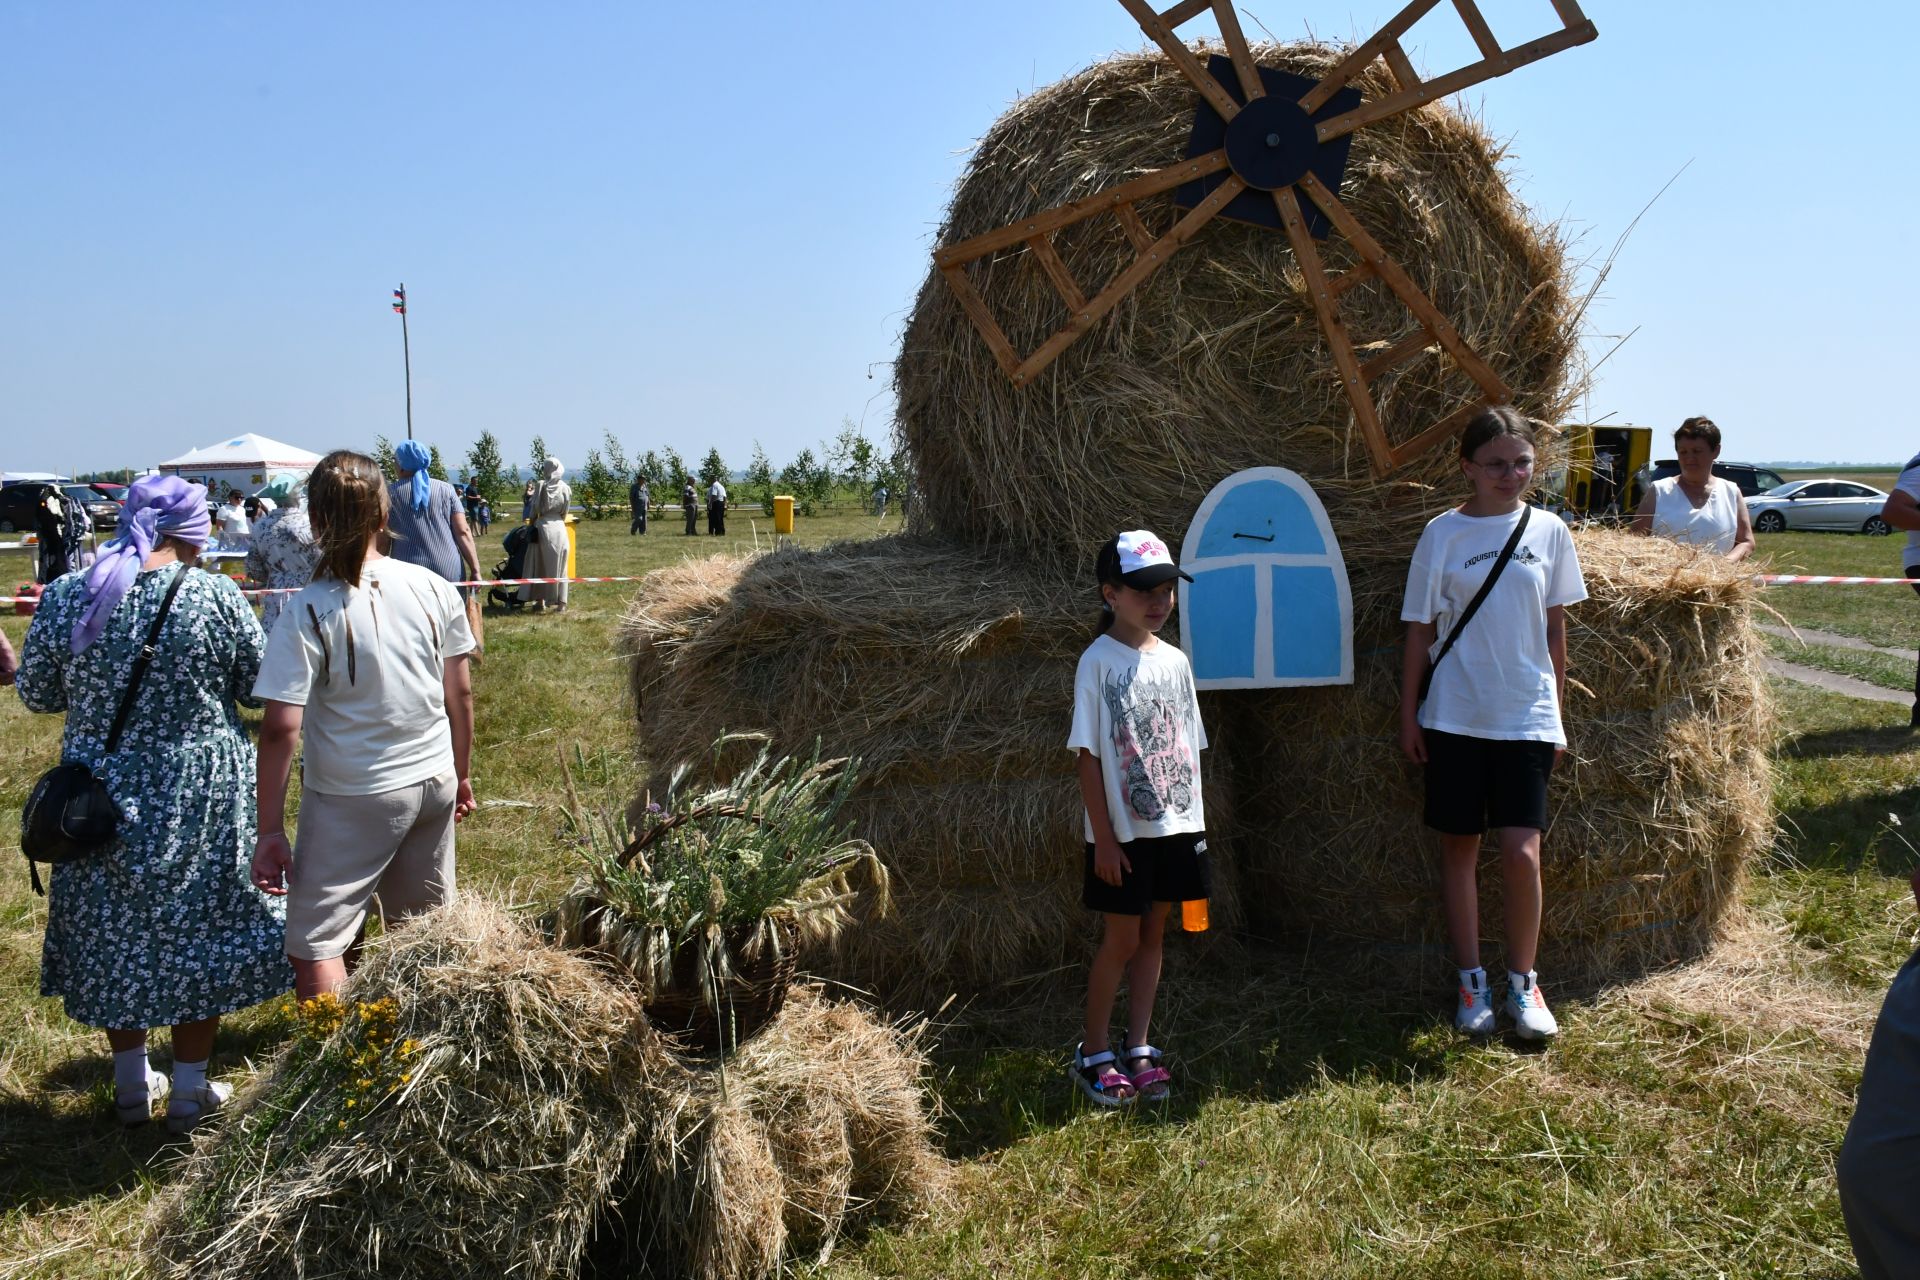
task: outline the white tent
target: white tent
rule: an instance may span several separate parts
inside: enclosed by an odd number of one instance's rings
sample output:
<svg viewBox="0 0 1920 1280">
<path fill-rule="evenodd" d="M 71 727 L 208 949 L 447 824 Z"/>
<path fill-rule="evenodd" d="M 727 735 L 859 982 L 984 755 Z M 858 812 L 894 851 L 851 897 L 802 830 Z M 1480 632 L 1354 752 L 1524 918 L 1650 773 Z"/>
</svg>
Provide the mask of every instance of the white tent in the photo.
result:
<svg viewBox="0 0 1920 1280">
<path fill-rule="evenodd" d="M 281 476 L 304 477 L 320 459 L 321 455 L 252 433 L 248 433 L 201 448 L 160 463 L 159 472 L 206 485 L 212 495 L 221 496 L 230 488 L 251 494 Z"/>
</svg>

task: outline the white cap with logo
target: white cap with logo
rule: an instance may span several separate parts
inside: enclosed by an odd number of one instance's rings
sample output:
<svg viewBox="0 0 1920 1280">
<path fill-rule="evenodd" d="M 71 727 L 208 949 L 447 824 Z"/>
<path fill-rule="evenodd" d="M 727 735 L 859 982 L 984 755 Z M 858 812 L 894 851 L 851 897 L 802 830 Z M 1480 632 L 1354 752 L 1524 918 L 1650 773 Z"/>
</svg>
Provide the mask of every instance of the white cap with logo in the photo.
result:
<svg viewBox="0 0 1920 1280">
<path fill-rule="evenodd" d="M 1178 577 L 1192 582 L 1192 577 L 1177 567 L 1166 544 L 1153 532 L 1146 530 L 1135 530 L 1120 533 L 1114 543 L 1118 552 L 1120 576 L 1126 584 L 1136 589 L 1145 590 Z"/>
</svg>

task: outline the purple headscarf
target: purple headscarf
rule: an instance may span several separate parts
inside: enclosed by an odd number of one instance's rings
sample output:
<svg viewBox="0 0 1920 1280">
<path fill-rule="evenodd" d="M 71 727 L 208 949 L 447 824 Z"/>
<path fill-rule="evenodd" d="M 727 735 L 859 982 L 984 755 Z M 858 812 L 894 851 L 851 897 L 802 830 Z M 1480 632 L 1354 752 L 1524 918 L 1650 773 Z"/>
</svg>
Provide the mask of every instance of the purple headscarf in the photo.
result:
<svg viewBox="0 0 1920 1280">
<path fill-rule="evenodd" d="M 424 512 L 428 507 L 431 489 L 429 471 L 431 460 L 429 451 L 417 441 L 409 439 L 400 443 L 395 449 L 396 462 L 402 471 L 410 473 L 410 505 L 415 512 Z"/>
<path fill-rule="evenodd" d="M 97 640 L 118 604 L 131 587 L 143 563 L 162 535 L 204 546 L 212 529 L 205 487 L 170 475 L 140 477 L 129 489 L 115 537 L 103 545 L 84 582 L 88 603 L 71 634 L 71 651 L 77 655 Z"/>
</svg>

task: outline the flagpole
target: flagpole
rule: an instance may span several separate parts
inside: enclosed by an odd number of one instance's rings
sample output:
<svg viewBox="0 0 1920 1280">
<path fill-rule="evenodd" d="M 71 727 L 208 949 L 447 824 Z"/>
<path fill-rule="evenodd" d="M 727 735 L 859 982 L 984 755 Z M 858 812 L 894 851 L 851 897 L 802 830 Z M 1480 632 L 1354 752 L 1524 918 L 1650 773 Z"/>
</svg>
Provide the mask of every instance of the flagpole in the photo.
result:
<svg viewBox="0 0 1920 1280">
<path fill-rule="evenodd" d="M 395 308 L 399 313 L 402 321 L 403 341 L 403 364 L 405 375 L 406 426 L 408 441 L 413 438 L 411 404 L 410 349 L 407 315 L 405 286 L 403 282 L 395 292 L 396 299 Z"/>
</svg>

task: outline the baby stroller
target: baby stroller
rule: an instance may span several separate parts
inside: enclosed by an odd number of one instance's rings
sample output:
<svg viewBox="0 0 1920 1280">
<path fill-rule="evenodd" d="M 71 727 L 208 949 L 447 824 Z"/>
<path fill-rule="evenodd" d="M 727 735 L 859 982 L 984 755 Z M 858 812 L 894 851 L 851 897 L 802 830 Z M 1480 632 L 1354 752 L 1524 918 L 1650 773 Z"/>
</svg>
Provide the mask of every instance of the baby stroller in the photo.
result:
<svg viewBox="0 0 1920 1280">
<path fill-rule="evenodd" d="M 501 540 L 507 556 L 495 566 L 493 577 L 512 579 L 524 577 L 527 554 L 534 536 L 534 527 L 528 524 L 515 525 Z M 488 596 L 489 601 L 499 607 L 510 610 L 519 610 L 526 602 L 519 597 L 519 587 L 497 586 L 490 589 Z"/>
</svg>

